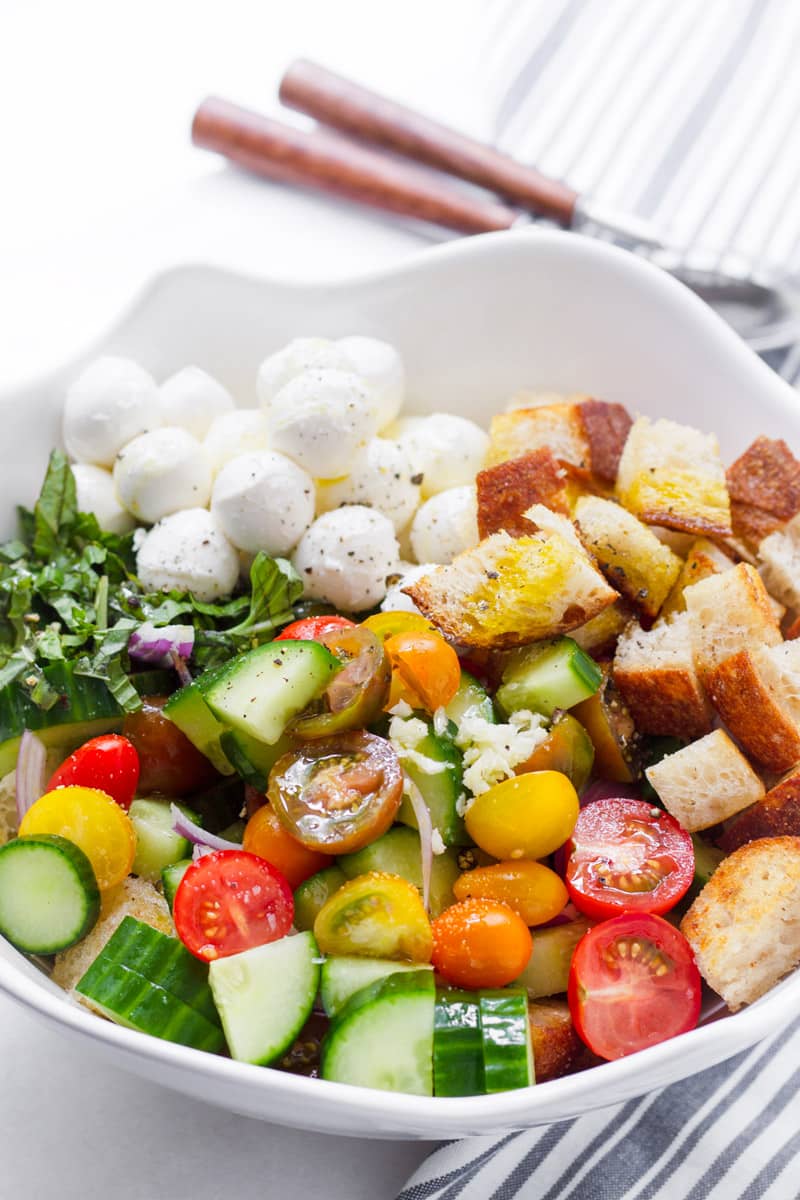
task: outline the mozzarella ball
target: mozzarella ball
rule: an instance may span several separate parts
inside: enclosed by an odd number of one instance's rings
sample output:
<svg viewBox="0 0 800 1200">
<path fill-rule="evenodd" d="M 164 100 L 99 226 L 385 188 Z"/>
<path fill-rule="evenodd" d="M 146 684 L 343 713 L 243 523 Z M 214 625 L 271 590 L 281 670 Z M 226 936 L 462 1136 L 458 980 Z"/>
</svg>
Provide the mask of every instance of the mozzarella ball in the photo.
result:
<svg viewBox="0 0 800 1200">
<path fill-rule="evenodd" d="M 410 539 L 415 558 L 422 563 L 448 564 L 458 554 L 477 545 L 479 541 L 476 489 L 474 484 L 442 491 L 424 503 L 417 512 L 411 527 Z"/>
<path fill-rule="evenodd" d="M 266 450 L 243 455 L 229 461 L 218 474 L 212 491 L 211 510 L 224 533 L 238 549 L 253 552 L 263 550 L 272 556 L 286 554 L 294 547 L 314 519 L 314 484 L 308 474 L 283 455 Z"/>
<path fill-rule="evenodd" d="M 212 472 L 216 473 L 230 460 L 240 455 L 252 451 L 267 450 L 269 441 L 265 416 L 259 410 L 249 409 L 237 409 L 214 419 L 203 441 L 203 447 L 211 464 Z"/>
<path fill-rule="evenodd" d="M 118 497 L 122 505 L 137 518 L 148 523 L 153 523 L 168 515 L 183 509 L 204 507 L 208 502 L 211 491 L 211 467 L 202 445 L 184 429 L 165 427 L 137 437 L 121 450 L 114 467 L 114 480 Z"/>
<path fill-rule="evenodd" d="M 294 565 L 304 583 L 306 596 L 323 600 L 344 611 L 357 612 L 373 607 L 385 597 L 388 578 L 397 570 L 398 548 L 392 523 L 382 514 L 364 506 L 347 506 L 327 513 L 318 518 L 303 536 L 294 554 Z"/>
<path fill-rule="evenodd" d="M 158 387 L 150 374 L 132 360 L 109 356 L 97 359 L 86 368 L 66 392 L 63 420 L 63 438 L 68 454 L 76 461 L 111 467 L 119 450 L 132 439 L 160 426 L 162 422 Z"/>
<path fill-rule="evenodd" d="M 187 366 L 174 374 L 161 384 L 160 395 L 163 423 L 168 426 L 184 428 L 200 441 L 204 438 L 215 418 L 233 411 L 235 407 L 233 397 L 217 380 L 197 366 Z"/>
<path fill-rule="evenodd" d="M 119 503 L 111 472 L 103 468 L 91 464 L 75 463 L 71 469 L 75 480 L 77 497 L 77 507 L 80 512 L 92 513 L 96 518 L 101 529 L 118 534 L 129 532 L 135 525 L 135 521 Z"/>
<path fill-rule="evenodd" d="M 374 438 L 356 455 L 349 475 L 343 479 L 320 483 L 317 493 L 317 507 L 319 512 L 326 512 L 345 504 L 362 504 L 376 509 L 390 518 L 397 532 L 402 530 L 411 519 L 419 504 L 420 488 L 410 481 L 412 473 L 408 457 L 398 444 L 381 438 Z"/>
<path fill-rule="evenodd" d="M 348 359 L 350 369 L 362 379 L 370 394 L 370 401 L 376 416 L 378 429 L 383 430 L 396 418 L 402 406 L 405 392 L 405 373 L 402 360 L 397 350 L 390 344 L 372 337 L 350 336 L 339 340 L 336 344 Z"/>
<path fill-rule="evenodd" d="M 422 474 L 421 490 L 424 499 L 448 489 L 474 483 L 476 475 L 483 467 L 489 444 L 488 434 L 472 421 L 455 415 L 439 413 L 428 417 L 406 419 L 400 425 L 397 439 L 408 455 L 415 474 Z"/>
<path fill-rule="evenodd" d="M 391 584 L 380 607 L 382 611 L 399 611 L 415 613 L 421 612 L 411 598 L 401 590 L 437 569 L 437 563 L 424 563 L 419 565 L 401 562 L 398 568 L 401 577 Z"/>
<path fill-rule="evenodd" d="M 266 410 L 283 387 L 293 379 L 307 370 L 330 368 L 341 370 L 351 370 L 349 359 L 333 340 L 321 338 L 306 337 L 293 339 L 283 348 L 265 359 L 258 368 L 256 388 L 260 405 Z"/>
<path fill-rule="evenodd" d="M 239 575 L 239 559 L 236 551 L 224 535 L 210 512 L 200 508 L 190 508 L 166 517 L 145 534 L 137 549 L 137 573 L 145 588 L 154 591 L 168 591 L 173 589 L 190 592 L 200 601 L 213 602 L 230 594 L 236 585 Z"/>
<path fill-rule="evenodd" d="M 284 454 L 318 479 L 332 479 L 346 475 L 350 470 L 357 451 L 365 446 L 376 432 L 376 420 L 369 407 L 366 389 L 354 374 L 333 369 L 308 370 L 292 380 L 279 391 L 266 415 L 271 448 Z"/>
</svg>

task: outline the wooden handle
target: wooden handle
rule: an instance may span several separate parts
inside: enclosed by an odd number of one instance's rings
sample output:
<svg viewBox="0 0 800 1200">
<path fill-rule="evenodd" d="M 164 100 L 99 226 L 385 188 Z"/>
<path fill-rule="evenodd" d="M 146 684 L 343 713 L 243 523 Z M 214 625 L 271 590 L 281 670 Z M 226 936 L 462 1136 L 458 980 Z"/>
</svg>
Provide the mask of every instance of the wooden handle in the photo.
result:
<svg viewBox="0 0 800 1200">
<path fill-rule="evenodd" d="M 480 142 L 457 132 L 309 61 L 300 59 L 294 62 L 282 78 L 279 95 L 282 102 L 346 133 L 397 152 L 498 193 L 515 203 L 570 226 L 579 195 L 565 184 L 549 178 Z"/>
<path fill-rule="evenodd" d="M 282 124 L 212 96 L 201 103 L 192 123 L 192 140 L 196 145 L 218 152 L 255 173 L 274 180 L 307 186 L 324 192 L 470 234 L 508 229 L 518 214 L 498 202 L 466 194 L 418 170 L 332 134 L 305 131 Z"/>
</svg>

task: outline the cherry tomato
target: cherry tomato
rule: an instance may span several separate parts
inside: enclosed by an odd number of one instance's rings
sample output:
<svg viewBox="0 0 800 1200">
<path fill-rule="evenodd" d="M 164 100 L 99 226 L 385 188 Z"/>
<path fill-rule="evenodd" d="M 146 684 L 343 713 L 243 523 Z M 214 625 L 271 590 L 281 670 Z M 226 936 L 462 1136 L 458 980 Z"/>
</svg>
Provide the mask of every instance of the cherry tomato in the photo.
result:
<svg viewBox="0 0 800 1200">
<path fill-rule="evenodd" d="M 402 698 L 416 708 L 424 708 L 431 713 L 450 702 L 458 689 L 461 676 L 461 667 L 454 649 L 436 633 L 414 630 L 389 637 L 384 646 L 391 665 L 393 675 L 388 707 L 392 707 Z"/>
<path fill-rule="evenodd" d="M 173 904 L 173 915 L 177 932 L 187 949 L 198 958 L 207 961 L 235 954 L 279 939 L 287 934 L 293 922 L 294 906 L 292 891 L 283 875 L 267 861 L 243 850 L 223 850 L 206 854 L 188 867 L 176 891 Z"/>
<path fill-rule="evenodd" d="M 477 989 L 502 987 L 519 977 L 530 958 L 532 947 L 531 934 L 522 918 L 507 905 L 495 899 L 471 898 L 449 907 L 432 922 L 433 942 L 432 962 L 438 973 L 455 986 Z"/>
<path fill-rule="evenodd" d="M 577 792 L 581 793 L 588 782 L 594 760 L 594 746 L 586 730 L 570 713 L 562 712 L 554 718 L 545 739 L 533 752 L 528 760 L 515 768 L 515 774 L 522 774 L 533 771 L 548 770 L 560 771 L 569 778 Z"/>
<path fill-rule="evenodd" d="M 648 913 L 627 913 L 606 921 L 587 931 L 575 949 L 567 988 L 571 1015 L 579 1036 L 598 1056 L 613 1061 L 696 1027 L 701 1001 L 701 980 L 690 947 L 684 936 L 664 919 Z"/>
<path fill-rule="evenodd" d="M 289 728 L 294 736 L 308 739 L 328 736 L 348 730 L 362 728 L 372 723 L 380 714 L 388 693 L 391 669 L 381 641 L 366 628 L 349 623 L 347 627 L 337 628 L 316 638 L 331 651 L 344 664 L 328 685 L 320 701 L 315 707 L 324 710 L 318 713 L 311 710 L 295 719 Z"/>
<path fill-rule="evenodd" d="M 373 841 L 387 830 L 394 820 L 402 799 L 402 771 L 395 751 L 386 739 L 364 732 L 349 732 L 336 737 L 313 741 L 283 756 L 274 766 L 269 779 L 268 797 L 284 827 L 304 846 L 328 854 L 350 853 Z"/>
<path fill-rule="evenodd" d="M 573 786 L 565 775 L 554 771 L 540 771 L 522 775 L 503 781 L 475 798 L 465 814 L 467 829 L 475 844 L 497 859 L 539 859 L 551 853 L 566 841 L 572 832 L 579 812 L 578 798 Z"/>
<path fill-rule="evenodd" d="M 118 734 L 111 733 L 98 736 L 86 742 L 68 757 L 54 773 L 47 786 L 48 791 L 61 787 L 74 785 L 100 789 L 112 797 L 121 808 L 128 811 L 136 793 L 140 772 L 139 758 L 136 749 L 130 740 Z"/>
<path fill-rule="evenodd" d="M 33 804 L 24 817 L 18 831 L 20 836 L 39 834 L 57 834 L 73 842 L 85 853 L 92 866 L 100 889 L 107 890 L 122 882 L 131 871 L 136 849 L 136 834 L 131 820 L 111 796 L 100 790 L 81 786 L 64 786 L 48 792 Z"/>
<path fill-rule="evenodd" d="M 519 860 L 502 862 L 465 872 L 453 884 L 453 894 L 458 901 L 476 897 L 491 899 L 505 903 L 519 915 L 527 926 L 539 925 L 550 920 L 562 911 L 568 900 L 567 889 L 559 876 L 547 867 L 537 862 Z"/>
<path fill-rule="evenodd" d="M 418 889 L 408 881 L 399 876 L 378 872 L 369 872 L 344 884 L 325 903 L 315 919 L 314 935 L 322 954 L 353 955 L 430 962 L 432 947 L 431 925 L 422 903 Z"/>
<path fill-rule="evenodd" d="M 431 622 L 420 614 L 401 610 L 376 613 L 368 617 L 362 622 L 362 626 L 368 629 L 383 641 L 395 635 L 410 632 L 427 632 L 442 637 Z"/>
<path fill-rule="evenodd" d="M 285 877 L 293 890 L 305 880 L 331 864 L 330 857 L 307 848 L 288 833 L 269 804 L 265 804 L 250 817 L 245 828 L 243 839 L 243 849 L 268 861 Z"/>
<path fill-rule="evenodd" d="M 690 834 L 684 831 L 671 815 L 639 799 L 599 799 L 581 810 L 569 843 L 566 877 L 570 898 L 580 911 L 595 919 L 615 916 L 624 911 L 664 913 L 674 906 L 688 890 L 694 878 L 694 850 Z"/>
<path fill-rule="evenodd" d="M 304 640 L 317 641 L 321 640 L 322 636 L 333 631 L 355 626 L 354 622 L 342 616 L 334 615 L 325 615 L 304 618 L 288 624 L 273 640 Z"/>
<path fill-rule="evenodd" d="M 159 793 L 173 797 L 180 797 L 209 788 L 219 777 L 211 763 L 161 711 L 168 697 L 150 696 L 143 698 L 142 709 L 125 717 L 123 732 L 136 749 L 140 764 L 139 789 L 141 795 Z"/>
</svg>

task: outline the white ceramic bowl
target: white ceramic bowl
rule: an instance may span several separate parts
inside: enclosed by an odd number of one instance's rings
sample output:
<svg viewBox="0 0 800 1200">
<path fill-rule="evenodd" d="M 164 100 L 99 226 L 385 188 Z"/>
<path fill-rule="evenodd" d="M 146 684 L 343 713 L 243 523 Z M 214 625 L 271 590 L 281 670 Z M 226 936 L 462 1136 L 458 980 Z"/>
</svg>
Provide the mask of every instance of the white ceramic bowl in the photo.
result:
<svg viewBox="0 0 800 1200">
<path fill-rule="evenodd" d="M 728 460 L 760 433 L 782 437 L 800 447 L 800 411 L 795 393 L 763 364 L 691 292 L 633 256 L 571 234 L 525 231 L 459 241 L 421 254 L 403 266 L 351 282 L 304 285 L 249 279 L 197 266 L 169 271 L 150 285 L 122 321 L 85 354 L 51 376 L 3 398 L 3 473 L 0 479 L 0 524 L 11 533 L 14 503 L 34 500 L 51 446 L 58 442 L 63 389 L 85 361 L 101 351 L 131 355 L 161 379 L 187 363 L 197 363 L 222 380 L 245 406 L 253 404 L 255 372 L 261 358 L 297 334 L 375 334 L 398 345 L 407 363 L 413 409 L 457 411 L 485 423 L 519 387 L 588 392 L 647 414 L 669 416 L 717 433 Z M 74 1003 L 0 938 L 0 988 L 48 1022 L 139 1075 L 242 1114 L 317 1131 L 388 1138 L 451 1138 L 557 1121 L 667 1085 L 731 1056 L 785 1024 L 800 1006 L 800 973 L 796 973 L 751 1007 L 621 1061 L 525 1090 L 477 1098 L 424 1099 L 312 1080 L 235 1062 L 147 1037 L 100 1020 Z"/>
</svg>

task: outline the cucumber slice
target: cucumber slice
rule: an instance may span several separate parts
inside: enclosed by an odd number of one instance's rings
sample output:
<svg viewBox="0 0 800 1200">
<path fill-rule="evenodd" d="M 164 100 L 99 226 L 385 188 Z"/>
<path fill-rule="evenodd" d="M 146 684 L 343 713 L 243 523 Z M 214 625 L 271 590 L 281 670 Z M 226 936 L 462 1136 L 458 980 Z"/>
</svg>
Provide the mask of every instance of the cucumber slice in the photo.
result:
<svg viewBox="0 0 800 1200">
<path fill-rule="evenodd" d="M 458 813 L 458 804 L 463 792 L 463 769 L 461 753 L 448 736 L 436 734 L 430 723 L 428 733 L 415 748 L 417 753 L 433 761 L 444 765 L 444 769 L 435 773 L 424 772 L 417 763 L 400 755 L 403 768 L 419 790 L 430 812 L 433 826 L 438 830 L 445 845 L 463 846 L 471 843 L 463 819 Z M 397 821 L 417 829 L 417 820 L 409 800 L 405 796 L 397 815 Z"/>
<path fill-rule="evenodd" d="M 281 736 L 289 722 L 323 691 L 330 679 L 340 668 L 340 662 L 326 647 L 314 641 L 287 641 L 264 644 L 238 657 L 224 669 L 222 674 L 203 689 L 204 696 L 213 714 L 229 728 L 239 730 L 269 745 L 274 745 Z"/>
<path fill-rule="evenodd" d="M 261 1065 L 272 1063 L 290 1047 L 310 1015 L 318 989 L 320 973 L 317 945 L 311 932 L 304 932 L 227 957 L 212 961 L 209 967 L 209 981 L 226 1036 L 231 1055 L 236 1060 Z"/>
<path fill-rule="evenodd" d="M 131 872 L 154 883 L 160 879 L 163 869 L 179 860 L 191 856 L 191 846 L 188 840 L 174 831 L 169 799 L 137 798 L 132 803 L 128 813 L 137 835 L 136 852 Z M 178 805 L 182 812 L 195 823 L 201 823 L 198 815 L 184 805 Z"/>
<path fill-rule="evenodd" d="M 535 1077 L 526 992 L 521 989 L 505 989 L 496 991 L 483 991 L 478 995 L 483 1052 L 484 1088 L 487 1094 L 529 1086 L 535 1083 Z"/>
<path fill-rule="evenodd" d="M 536 931 L 531 956 L 527 965 L 515 984 L 526 989 L 529 998 L 536 999 L 566 993 L 570 967 L 575 947 L 593 923 L 583 919 Z"/>
<path fill-rule="evenodd" d="M 432 1096 L 432 1065 L 435 992 L 433 974 L 429 969 L 392 974 L 355 993 L 334 1018 L 323 1044 L 320 1071 L 322 1078 L 349 1084 L 425 1096 Z"/>
<path fill-rule="evenodd" d="M 420 837 L 416 830 L 404 825 L 396 825 L 375 841 L 362 849 L 337 859 L 338 865 L 349 880 L 372 871 L 377 871 L 402 876 L 422 891 L 422 871 Z M 430 903 L 430 915 L 435 918 L 447 907 L 455 902 L 453 891 L 454 882 L 463 873 L 458 863 L 458 855 L 455 849 L 449 848 L 442 854 L 434 856 L 431 870 Z"/>
<path fill-rule="evenodd" d="M 65 838 L 55 835 L 34 835 L 13 839 L 0 848 L 0 931 L 11 943 L 24 952 L 47 955 L 66 949 L 85 937 L 95 924 L 100 911 L 100 893 L 90 861 L 80 848 Z"/>
<path fill-rule="evenodd" d="M 478 998 L 475 994 L 456 990 L 448 990 L 437 993 L 434 1021 L 433 1065 L 434 1079 L 434 1094 L 441 1096 L 457 1096 L 480 1095 L 484 1093 L 484 1074 L 483 1047 Z"/>
<path fill-rule="evenodd" d="M 130 916 L 126 916 L 77 985 L 76 990 L 112 1021 L 162 1039 L 214 1052 L 223 1050 L 224 1038 L 209 986 L 207 967 L 189 953 L 178 939 L 170 937 Z"/>
<path fill-rule="evenodd" d="M 191 858 L 184 858 L 165 867 L 161 873 L 161 877 L 165 898 L 172 913 L 175 894 L 184 874 L 193 861 Z"/>
<path fill-rule="evenodd" d="M 568 637 L 560 637 L 551 641 L 520 648 L 512 652 L 504 670 L 501 684 L 496 695 L 496 700 L 502 712 L 507 715 L 519 710 L 529 710 L 552 716 L 556 709 L 568 709 L 596 693 L 602 680 L 602 673 L 596 664 L 574 640 Z"/>
<path fill-rule="evenodd" d="M 477 710 L 477 714 L 485 720 L 491 723 L 496 723 L 496 716 L 493 703 L 485 688 L 468 672 L 462 669 L 459 687 L 453 698 L 445 708 L 445 714 L 458 728 L 465 714 L 471 710 Z"/>
<path fill-rule="evenodd" d="M 427 969 L 432 971 L 432 967 L 422 967 L 418 964 L 402 963 L 393 960 L 357 957 L 353 956 L 328 957 L 322 966 L 320 987 L 322 1003 L 328 1016 L 333 1017 L 337 1015 L 347 1001 L 357 992 L 365 988 L 374 982 L 393 974 Z"/>
<path fill-rule="evenodd" d="M 274 745 L 268 745 L 239 729 L 227 730 L 221 735 L 220 744 L 222 750 L 236 771 L 246 783 L 263 793 L 267 790 L 269 775 L 274 765 L 280 757 L 291 749 L 293 744 L 288 736 L 281 736 Z"/>
<path fill-rule="evenodd" d="M 327 901 L 346 882 L 347 877 L 338 865 L 333 865 L 318 872 L 299 885 L 294 894 L 294 926 L 301 931 L 313 930 L 317 915 Z"/>
<path fill-rule="evenodd" d="M 164 715 L 173 721 L 195 747 L 206 756 L 221 774 L 230 775 L 234 773 L 234 769 L 221 747 L 220 740 L 226 728 L 211 711 L 204 697 L 204 689 L 213 686 L 214 681 L 222 676 L 229 668 L 225 666 L 206 673 L 193 683 L 180 689 L 172 695 L 163 710 Z"/>
</svg>

